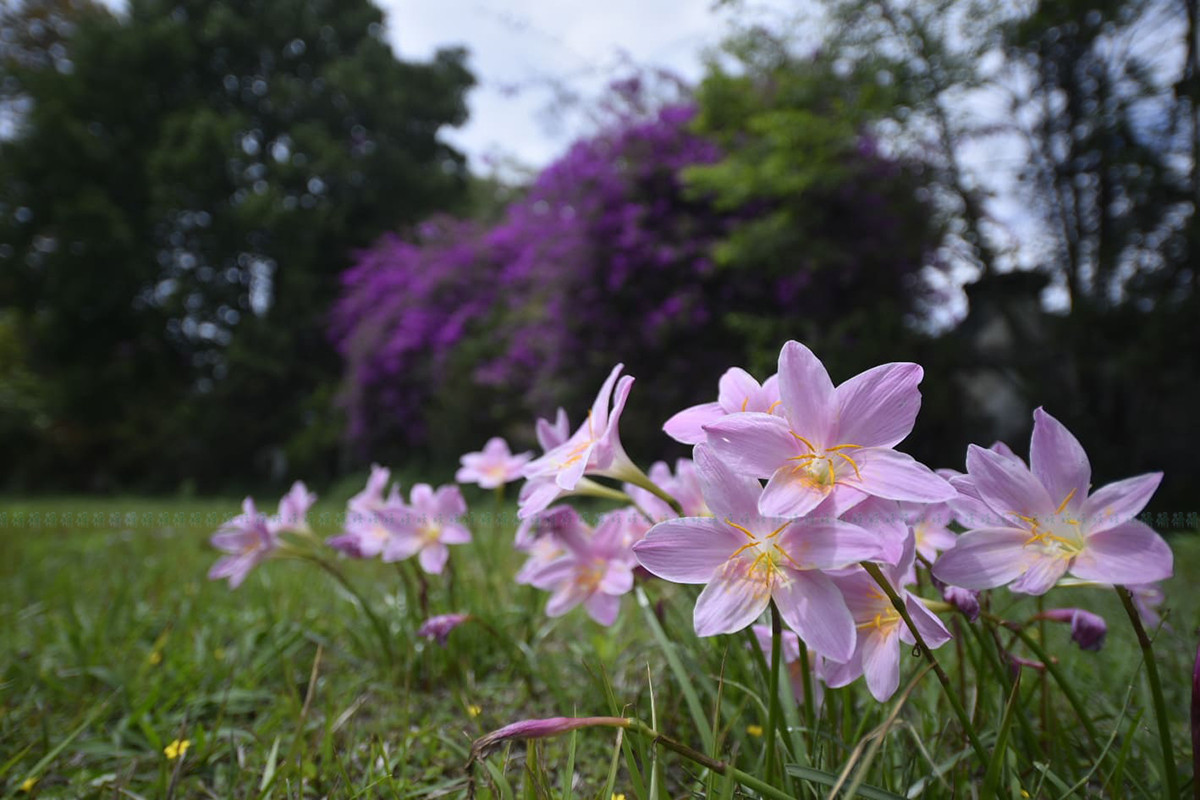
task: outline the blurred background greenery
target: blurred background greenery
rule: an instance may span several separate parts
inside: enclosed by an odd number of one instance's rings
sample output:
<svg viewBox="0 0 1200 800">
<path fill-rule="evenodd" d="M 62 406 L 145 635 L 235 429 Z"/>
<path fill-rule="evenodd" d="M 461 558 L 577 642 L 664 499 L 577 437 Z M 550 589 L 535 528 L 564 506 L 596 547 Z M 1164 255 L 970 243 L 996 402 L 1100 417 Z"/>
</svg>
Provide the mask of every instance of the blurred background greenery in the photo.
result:
<svg viewBox="0 0 1200 800">
<path fill-rule="evenodd" d="M 418 62 L 399 59 L 384 38 L 384 15 L 368 0 L 133 0 L 120 13 L 86 0 L 15 0 L 0 10 L 0 448 L 0 492 L 239 492 L 281 487 L 298 477 L 320 486 L 381 459 L 447 475 L 459 456 L 497 431 L 529 446 L 533 419 L 563 405 L 578 419 L 603 375 L 618 360 L 638 379 L 623 432 L 636 459 L 681 456 L 657 429 L 675 409 L 714 398 L 718 375 L 734 364 L 768 375 L 784 339 L 805 340 L 839 380 L 885 360 L 915 360 L 925 365 L 924 410 L 906 449 L 934 466 L 961 467 L 966 444 L 1004 438 L 1021 451 L 1038 404 L 1075 430 L 1093 459 L 1097 483 L 1157 468 L 1167 472 L 1154 511 L 1179 515 L 1195 508 L 1200 297 L 1193 262 L 1200 243 L 1200 83 L 1195 4 L 1152 0 L 992 4 L 963 0 L 824 0 L 810 24 L 734 26 L 698 86 L 631 66 L 596 112 L 595 130 L 527 182 L 475 174 L 441 135 L 465 120 L 473 75 L 461 48 Z M 1022 225 L 1014 230 L 997 215 L 997 191 L 965 166 L 990 149 L 1010 163 Z"/>
</svg>

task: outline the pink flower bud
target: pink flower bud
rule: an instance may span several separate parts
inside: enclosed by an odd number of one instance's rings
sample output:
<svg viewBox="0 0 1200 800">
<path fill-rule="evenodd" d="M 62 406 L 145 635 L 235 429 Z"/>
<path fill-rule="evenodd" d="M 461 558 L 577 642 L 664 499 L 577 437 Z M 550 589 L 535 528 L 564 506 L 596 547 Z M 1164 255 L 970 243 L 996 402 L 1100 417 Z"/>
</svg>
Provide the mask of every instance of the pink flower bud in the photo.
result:
<svg viewBox="0 0 1200 800">
<path fill-rule="evenodd" d="M 1078 608 L 1065 608 L 1061 609 L 1052 609 L 1036 616 L 1035 619 L 1044 619 L 1057 622 L 1071 623 L 1071 638 L 1084 651 L 1097 651 L 1102 648 L 1107 632 L 1107 626 L 1105 620 L 1098 615 Z"/>
<path fill-rule="evenodd" d="M 469 764 L 485 756 L 505 741 L 516 739 L 534 739 L 555 736 L 585 727 L 610 727 L 629 728 L 630 720 L 620 717 L 558 717 L 522 720 L 500 728 L 477 739 L 472 743 Z"/>
<path fill-rule="evenodd" d="M 452 630 L 470 618 L 469 614 L 447 614 L 432 617 L 424 621 L 417 631 L 417 635 L 427 639 L 434 639 L 438 645 L 445 647 Z"/>
<path fill-rule="evenodd" d="M 952 605 L 965 615 L 970 622 L 976 622 L 980 614 L 979 592 L 958 587 L 941 585 L 941 592 L 944 600 Z"/>
</svg>

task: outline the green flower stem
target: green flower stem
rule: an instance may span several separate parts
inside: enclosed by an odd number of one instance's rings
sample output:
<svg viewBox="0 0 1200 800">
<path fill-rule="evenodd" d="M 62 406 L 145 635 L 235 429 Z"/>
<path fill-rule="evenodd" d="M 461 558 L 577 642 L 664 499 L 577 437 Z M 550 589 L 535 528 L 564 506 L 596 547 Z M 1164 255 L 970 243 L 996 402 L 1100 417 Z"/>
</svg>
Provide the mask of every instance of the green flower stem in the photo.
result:
<svg viewBox="0 0 1200 800">
<path fill-rule="evenodd" d="M 631 498 L 625 492 L 609 487 L 587 478 L 583 478 L 577 483 L 574 493 L 578 495 L 590 496 L 613 500 L 618 502 L 627 503 L 631 502 Z"/>
<path fill-rule="evenodd" d="M 493 564 L 499 563 L 500 552 L 499 548 L 500 534 L 500 517 L 504 502 L 505 494 L 505 484 L 501 484 L 494 490 L 493 499 L 493 511 L 491 523 L 490 540 L 488 549 Z"/>
<path fill-rule="evenodd" d="M 672 496 L 659 487 L 643 472 L 635 467 L 634 469 L 623 473 L 618 478 L 646 490 L 667 503 L 678 516 L 684 516 L 681 504 Z"/>
<path fill-rule="evenodd" d="M 809 752 L 809 764 L 815 763 L 815 756 L 817 737 L 813 677 L 808 649 L 804 642 L 799 640 L 800 666 L 803 683 L 804 697 L 805 724 L 808 729 L 807 739 Z"/>
<path fill-rule="evenodd" d="M 1165 701 L 1150 638 L 1147 634 L 1129 591 L 1124 586 L 1115 586 L 1116 591 L 1122 602 L 1136 634 L 1143 656 L 1154 705 L 1162 752 L 1168 798 L 1179 798 L 1179 788 L 1177 768 L 1174 760 Z"/>
<path fill-rule="evenodd" d="M 709 757 L 690 747 L 662 734 L 639 720 L 629 719 L 627 729 L 651 739 L 653 744 L 661 746 L 713 771 L 719 775 L 726 776 L 772 800 L 795 800 L 791 795 L 754 776 L 744 772 L 722 761 Z"/>
<path fill-rule="evenodd" d="M 777 746 L 780 709 L 779 694 L 779 676 L 782 657 L 781 649 L 782 629 L 780 614 L 773 598 L 770 603 L 772 626 L 771 658 L 768 685 L 769 695 L 767 729 L 765 733 L 766 754 L 765 761 L 765 774 L 768 780 L 774 780 L 776 776 Z"/>
<path fill-rule="evenodd" d="M 1047 671 L 1059 686 L 1084 728 L 1093 747 L 1098 745 L 1100 737 L 1083 703 L 1070 682 L 1057 663 L 1037 640 L 1019 625 L 985 612 L 982 616 L 988 621 L 1014 633 L 1023 642 L 1045 667 Z"/>
<path fill-rule="evenodd" d="M 886 594 L 897 612 L 909 628 L 920 650 L 933 669 L 981 764 L 986 768 L 991 761 L 976 732 L 969 717 L 948 677 L 929 647 L 908 612 L 902 599 L 896 592 L 878 565 L 864 560 L 861 564 Z"/>
<path fill-rule="evenodd" d="M 334 564 L 316 555 L 311 554 L 303 557 L 314 563 L 330 575 L 348 592 L 353 596 L 375 630 L 389 663 L 394 663 L 395 659 L 391 644 L 391 638 L 382 620 L 377 616 L 363 596 Z"/>
</svg>

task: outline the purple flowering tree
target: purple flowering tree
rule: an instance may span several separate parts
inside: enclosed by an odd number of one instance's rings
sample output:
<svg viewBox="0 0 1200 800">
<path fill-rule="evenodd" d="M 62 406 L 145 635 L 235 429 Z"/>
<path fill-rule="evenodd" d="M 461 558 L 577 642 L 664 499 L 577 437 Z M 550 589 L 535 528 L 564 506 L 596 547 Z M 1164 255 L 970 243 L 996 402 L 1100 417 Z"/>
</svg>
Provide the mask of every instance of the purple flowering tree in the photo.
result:
<svg viewBox="0 0 1200 800">
<path fill-rule="evenodd" d="M 580 141 L 539 175 L 524 197 L 510 205 L 493 227 L 443 218 L 420 225 L 408 239 L 389 235 L 363 254 L 343 278 L 343 293 L 332 315 L 331 333 L 346 362 L 345 400 L 352 439 L 378 456 L 383 445 L 422 445 L 438 452 L 460 452 L 493 432 L 516 433 L 513 423 L 561 405 L 578 407 L 586 402 L 582 387 L 595 385 L 615 360 L 625 361 L 630 372 L 648 377 L 627 429 L 636 448 L 640 432 L 656 431 L 673 412 L 695 402 L 728 363 L 746 362 L 761 344 L 754 319 L 803 328 L 835 318 L 846 310 L 828 302 L 840 271 L 814 266 L 820 255 L 868 238 L 890 257 L 912 250 L 889 245 L 888 209 L 878 207 L 878 182 L 890 179 L 875 153 L 864 157 L 876 180 L 846 182 L 837 192 L 849 208 L 862 185 L 862 208 L 871 207 L 872 231 L 840 229 L 832 241 L 815 242 L 807 256 L 779 254 L 792 267 L 765 271 L 720 266 L 716 254 L 725 238 L 771 206 L 751 198 L 738 208 L 690 185 L 686 177 L 694 167 L 719 164 L 726 157 L 713 140 L 694 133 L 697 106 L 672 104 L 653 112 L 630 102 L 630 109 L 596 135 Z M 902 259 L 904 270 L 916 271 L 917 261 Z"/>
</svg>

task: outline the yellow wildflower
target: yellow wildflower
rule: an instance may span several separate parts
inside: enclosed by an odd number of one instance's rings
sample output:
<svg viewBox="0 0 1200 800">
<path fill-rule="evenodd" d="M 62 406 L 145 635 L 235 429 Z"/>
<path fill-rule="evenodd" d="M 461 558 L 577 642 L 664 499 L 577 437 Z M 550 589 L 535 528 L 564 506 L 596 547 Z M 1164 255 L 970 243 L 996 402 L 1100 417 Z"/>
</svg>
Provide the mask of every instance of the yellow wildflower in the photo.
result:
<svg viewBox="0 0 1200 800">
<path fill-rule="evenodd" d="M 747 735 L 748 734 L 755 737 L 761 737 L 763 734 L 763 728 L 758 725 L 748 725 L 746 728 Z"/>
<path fill-rule="evenodd" d="M 477 718 L 482 712 L 482 708 L 478 705 L 472 704 L 467 706 L 467 710 L 468 714 L 471 718 Z"/>
<path fill-rule="evenodd" d="M 166 756 L 169 760 L 174 760 L 183 756 L 190 746 L 190 740 L 184 739 L 176 739 L 166 746 L 163 751 Z"/>
<path fill-rule="evenodd" d="M 24 780 L 19 787 L 20 791 L 27 793 L 31 792 L 34 786 L 39 780 L 37 777 L 29 777 Z"/>
</svg>

